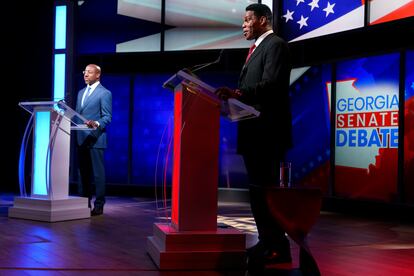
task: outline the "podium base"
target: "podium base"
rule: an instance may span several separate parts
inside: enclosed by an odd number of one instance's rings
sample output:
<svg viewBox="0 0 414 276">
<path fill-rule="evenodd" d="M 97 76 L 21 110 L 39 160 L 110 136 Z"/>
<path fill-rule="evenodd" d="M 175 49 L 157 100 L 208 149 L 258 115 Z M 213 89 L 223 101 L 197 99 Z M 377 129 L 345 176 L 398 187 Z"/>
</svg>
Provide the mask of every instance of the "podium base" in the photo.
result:
<svg viewBox="0 0 414 276">
<path fill-rule="evenodd" d="M 233 228 L 219 228 L 215 231 L 178 231 L 168 224 L 154 223 L 154 235 L 147 238 L 147 251 L 160 270 L 242 270 L 246 268 L 246 263 L 245 234 Z"/>
<path fill-rule="evenodd" d="M 10 207 L 8 211 L 8 216 L 12 218 L 17 218 L 41 221 L 52 222 L 71 220 L 89 218 L 90 216 L 90 208 L 88 208 L 88 199 L 83 197 L 69 197 L 65 199 L 53 199 L 55 200 L 28 197 L 15 197 L 13 207 Z"/>
</svg>

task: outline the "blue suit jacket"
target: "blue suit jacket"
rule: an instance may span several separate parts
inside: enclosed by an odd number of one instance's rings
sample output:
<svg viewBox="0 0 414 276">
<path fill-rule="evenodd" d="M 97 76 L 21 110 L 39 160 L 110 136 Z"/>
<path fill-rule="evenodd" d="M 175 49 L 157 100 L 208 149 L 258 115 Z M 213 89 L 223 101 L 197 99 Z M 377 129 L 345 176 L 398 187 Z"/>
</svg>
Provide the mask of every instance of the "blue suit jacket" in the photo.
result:
<svg viewBox="0 0 414 276">
<path fill-rule="evenodd" d="M 86 91 L 86 87 L 82 89 L 78 92 L 76 107 L 76 111 L 87 119 L 97 121 L 99 122 L 99 127 L 95 130 L 77 131 L 77 143 L 80 145 L 95 148 L 107 148 L 107 137 L 106 128 L 111 121 L 112 117 L 112 95 L 110 91 L 100 84 L 99 84 L 90 96 L 86 98 L 83 107 L 81 103 L 83 95 Z"/>
</svg>

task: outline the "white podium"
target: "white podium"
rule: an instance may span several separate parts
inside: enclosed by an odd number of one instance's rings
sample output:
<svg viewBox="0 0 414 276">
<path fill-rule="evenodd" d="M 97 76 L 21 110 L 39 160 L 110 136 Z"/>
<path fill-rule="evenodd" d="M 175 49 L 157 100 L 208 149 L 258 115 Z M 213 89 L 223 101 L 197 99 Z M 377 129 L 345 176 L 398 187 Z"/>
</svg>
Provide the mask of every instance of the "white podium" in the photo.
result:
<svg viewBox="0 0 414 276">
<path fill-rule="evenodd" d="M 19 105 L 31 114 L 22 141 L 19 163 L 19 177 L 20 197 L 15 197 L 13 206 L 9 208 L 8 217 L 51 222 L 89 218 L 90 212 L 87 198 L 69 196 L 69 178 L 70 142 L 71 130 L 87 130 L 85 123 L 86 119 L 68 106 L 62 101 L 44 101 L 40 102 L 20 102 Z M 31 177 L 30 189 L 26 186 L 25 175 L 27 171 L 25 167 L 27 150 L 32 135 L 32 148 Z"/>
</svg>

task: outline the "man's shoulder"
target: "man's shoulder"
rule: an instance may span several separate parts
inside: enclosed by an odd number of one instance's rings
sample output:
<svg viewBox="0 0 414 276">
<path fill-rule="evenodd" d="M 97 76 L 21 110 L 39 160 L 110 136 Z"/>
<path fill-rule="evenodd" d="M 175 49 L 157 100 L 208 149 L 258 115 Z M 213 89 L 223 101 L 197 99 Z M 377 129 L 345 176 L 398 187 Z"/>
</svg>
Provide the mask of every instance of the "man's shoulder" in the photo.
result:
<svg viewBox="0 0 414 276">
<path fill-rule="evenodd" d="M 273 33 L 269 35 L 268 34 L 267 41 L 269 42 L 278 43 L 287 44 L 287 42 L 281 37 L 274 33 Z"/>
<path fill-rule="evenodd" d="M 288 51 L 289 47 L 289 45 L 284 39 L 279 36 L 275 34 L 271 34 L 263 41 L 264 47 L 266 50 L 267 51 L 274 51 L 271 49 L 282 49 Z"/>
<path fill-rule="evenodd" d="M 99 84 L 97 87 L 97 89 L 99 89 L 105 92 L 106 93 L 110 93 L 112 92 L 100 83 Z"/>
</svg>

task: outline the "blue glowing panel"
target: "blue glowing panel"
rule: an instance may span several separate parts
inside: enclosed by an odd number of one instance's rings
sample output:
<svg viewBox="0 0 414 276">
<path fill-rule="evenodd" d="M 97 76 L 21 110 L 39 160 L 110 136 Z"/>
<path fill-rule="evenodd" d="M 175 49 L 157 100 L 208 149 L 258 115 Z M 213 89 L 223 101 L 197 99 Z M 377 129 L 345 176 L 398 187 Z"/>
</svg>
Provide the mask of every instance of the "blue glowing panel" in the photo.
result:
<svg viewBox="0 0 414 276">
<path fill-rule="evenodd" d="M 405 104 L 404 121 L 405 125 L 404 132 L 404 188 L 407 202 L 414 203 L 414 51 L 408 51 L 407 56 L 405 90 Z"/>
<path fill-rule="evenodd" d="M 65 83 L 66 61 L 66 54 L 55 54 L 54 59 L 54 83 L 53 94 L 54 92 L 53 99 L 56 101 L 60 100 L 65 99 Z"/>
<path fill-rule="evenodd" d="M 47 159 L 48 155 L 50 135 L 50 112 L 46 111 L 37 111 L 35 115 L 34 145 L 33 150 L 34 160 L 33 165 L 32 194 L 35 195 L 48 196 L 47 185 L 48 181 L 49 163 Z"/>
<path fill-rule="evenodd" d="M 377 56 L 352 60 L 338 63 L 335 106 L 336 111 L 335 128 L 335 191 L 338 196 L 386 201 L 394 201 L 397 192 L 398 156 L 398 135 L 399 97 L 399 54 L 388 54 L 390 55 Z"/>
<path fill-rule="evenodd" d="M 358 0 L 337 1 L 325 0 L 314 1 L 294 0 L 283 0 L 282 7 L 282 13 L 281 36 L 289 41 L 296 41 L 343 31 L 359 28 L 364 26 L 364 1 Z"/>
<path fill-rule="evenodd" d="M 155 184 L 160 187 L 164 181 L 169 185 L 171 184 L 172 147 L 168 156 L 168 150 L 169 144 L 172 138 L 173 116 L 173 92 L 169 90 L 162 88 L 162 84 L 170 77 L 170 74 L 145 74 L 136 76 L 135 80 L 133 109 L 132 148 L 132 182 L 144 186 L 151 186 Z M 164 179 L 164 171 L 166 176 Z"/>
<path fill-rule="evenodd" d="M 128 138 L 130 134 L 129 125 L 130 95 L 130 76 L 123 76 L 103 75 L 102 80 L 103 85 L 112 92 L 113 105 L 112 120 L 108 128 L 108 147 L 105 152 L 105 156 L 106 178 L 108 183 L 127 183 L 128 179 L 128 158 L 129 154 Z"/>
<path fill-rule="evenodd" d="M 292 114 L 293 138 L 293 147 L 288 153 L 287 160 L 292 162 L 292 180 L 294 184 L 300 184 L 321 187 L 325 193 L 328 189 L 330 150 L 330 122 L 329 99 L 327 85 L 331 80 L 331 65 L 319 65 L 310 67 L 296 68 L 292 69 L 290 91 Z"/>
<path fill-rule="evenodd" d="M 65 49 L 66 47 L 66 25 L 67 11 L 67 7 L 65 6 L 56 6 L 55 19 L 55 49 Z"/>
</svg>

